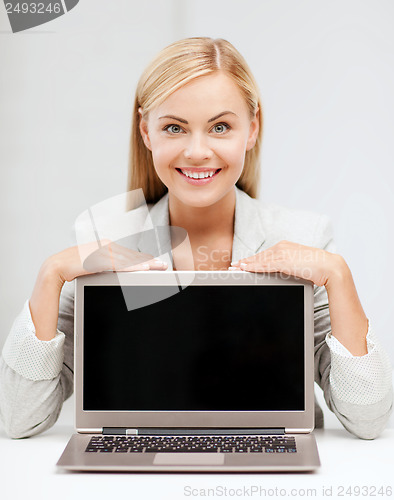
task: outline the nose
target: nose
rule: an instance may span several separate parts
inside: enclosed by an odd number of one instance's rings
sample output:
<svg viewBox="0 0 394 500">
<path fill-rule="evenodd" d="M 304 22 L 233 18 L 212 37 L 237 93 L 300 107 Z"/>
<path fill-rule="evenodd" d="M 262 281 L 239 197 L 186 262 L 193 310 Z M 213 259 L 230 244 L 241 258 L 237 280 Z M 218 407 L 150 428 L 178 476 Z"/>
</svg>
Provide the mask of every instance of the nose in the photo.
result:
<svg viewBox="0 0 394 500">
<path fill-rule="evenodd" d="M 184 151 L 185 158 L 197 164 L 204 160 L 208 160 L 212 158 L 213 153 L 206 141 L 200 134 L 195 134 L 189 136 L 188 142 Z"/>
</svg>

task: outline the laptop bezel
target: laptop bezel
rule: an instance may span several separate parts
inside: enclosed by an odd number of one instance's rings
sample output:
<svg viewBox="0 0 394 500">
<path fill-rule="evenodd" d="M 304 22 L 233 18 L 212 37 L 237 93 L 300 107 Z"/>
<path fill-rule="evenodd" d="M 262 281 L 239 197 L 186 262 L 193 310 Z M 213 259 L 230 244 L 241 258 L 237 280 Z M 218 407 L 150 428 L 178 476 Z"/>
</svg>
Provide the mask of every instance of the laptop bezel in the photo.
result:
<svg viewBox="0 0 394 500">
<path fill-rule="evenodd" d="M 255 273 L 240 271 L 139 271 L 135 272 L 106 272 L 78 277 L 75 280 L 74 319 L 74 380 L 75 402 L 75 429 L 81 433 L 98 433 L 105 427 L 132 429 L 143 428 L 193 428 L 197 429 L 212 428 L 282 428 L 289 432 L 307 433 L 313 431 L 315 410 L 314 393 L 314 287 L 312 282 L 305 280 L 275 273 Z M 237 285 L 244 286 L 250 284 L 292 286 L 301 284 L 304 288 L 304 371 L 305 411 L 204 411 L 83 411 L 83 311 L 84 287 L 94 285 L 108 286 L 131 285 L 164 285 L 185 287 L 192 284 L 217 285 Z"/>
</svg>

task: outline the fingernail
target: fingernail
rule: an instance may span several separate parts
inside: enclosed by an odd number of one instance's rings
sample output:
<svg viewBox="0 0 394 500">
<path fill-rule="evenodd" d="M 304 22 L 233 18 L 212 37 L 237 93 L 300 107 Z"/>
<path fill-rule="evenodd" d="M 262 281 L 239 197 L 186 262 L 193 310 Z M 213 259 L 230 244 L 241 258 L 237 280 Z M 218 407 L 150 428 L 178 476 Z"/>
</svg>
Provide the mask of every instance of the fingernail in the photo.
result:
<svg viewBox="0 0 394 500">
<path fill-rule="evenodd" d="M 240 270 L 236 267 L 230 267 L 232 266 L 228 267 L 228 270 Z"/>
<path fill-rule="evenodd" d="M 241 263 L 240 266 L 242 268 L 246 267 L 247 265 L 247 263 Z"/>
<path fill-rule="evenodd" d="M 239 263 L 239 259 L 238 261 L 231 262 L 232 267 L 234 265 L 235 265 Z"/>
<path fill-rule="evenodd" d="M 144 269 L 149 269 L 149 265 L 147 264 L 141 264 L 141 268 Z"/>
</svg>

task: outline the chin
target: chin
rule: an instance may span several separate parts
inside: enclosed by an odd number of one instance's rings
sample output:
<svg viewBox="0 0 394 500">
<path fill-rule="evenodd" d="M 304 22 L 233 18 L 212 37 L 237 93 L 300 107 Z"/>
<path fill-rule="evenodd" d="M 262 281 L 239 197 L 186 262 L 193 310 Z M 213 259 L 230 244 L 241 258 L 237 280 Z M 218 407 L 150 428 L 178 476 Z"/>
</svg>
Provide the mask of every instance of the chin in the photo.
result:
<svg viewBox="0 0 394 500">
<path fill-rule="evenodd" d="M 183 204 L 190 207 L 199 208 L 203 208 L 208 207 L 213 205 L 219 201 L 227 194 L 227 190 L 221 190 L 219 193 L 216 189 L 215 192 L 208 193 L 204 193 L 204 195 L 200 192 L 195 192 L 194 194 L 188 193 L 184 193 L 183 192 L 181 196 L 177 196 Z"/>
</svg>

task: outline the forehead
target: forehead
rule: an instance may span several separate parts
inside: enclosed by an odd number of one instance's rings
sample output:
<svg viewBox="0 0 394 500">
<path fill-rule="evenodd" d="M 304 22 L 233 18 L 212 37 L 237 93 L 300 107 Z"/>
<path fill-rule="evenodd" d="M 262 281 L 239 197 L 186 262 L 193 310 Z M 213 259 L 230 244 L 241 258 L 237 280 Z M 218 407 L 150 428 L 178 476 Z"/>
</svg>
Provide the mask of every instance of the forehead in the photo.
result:
<svg viewBox="0 0 394 500">
<path fill-rule="evenodd" d="M 196 78 L 173 93 L 164 101 L 152 111 L 156 117 L 160 114 L 178 114 L 178 116 L 184 116 L 187 114 L 203 114 L 208 113 L 209 117 L 226 110 L 230 110 L 240 115 L 248 113 L 248 108 L 244 98 L 236 83 L 228 76 L 223 73 L 219 72 L 212 74 Z"/>
</svg>

